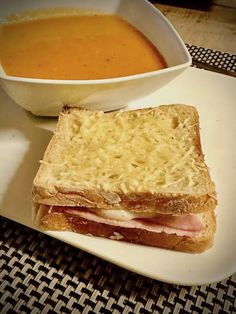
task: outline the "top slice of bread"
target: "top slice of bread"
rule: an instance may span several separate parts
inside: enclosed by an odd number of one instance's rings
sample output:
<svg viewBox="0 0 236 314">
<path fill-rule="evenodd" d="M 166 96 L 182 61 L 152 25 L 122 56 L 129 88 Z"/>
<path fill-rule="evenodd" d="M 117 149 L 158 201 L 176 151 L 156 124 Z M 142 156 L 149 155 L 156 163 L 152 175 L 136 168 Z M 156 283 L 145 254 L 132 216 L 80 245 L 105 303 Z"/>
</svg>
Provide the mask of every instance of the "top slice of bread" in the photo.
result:
<svg viewBox="0 0 236 314">
<path fill-rule="evenodd" d="M 49 205 L 78 206 L 106 208 L 123 208 L 133 211 L 152 211 L 170 214 L 203 212 L 214 209 L 216 202 L 215 187 L 210 177 L 208 169 L 205 163 L 200 141 L 198 113 L 194 107 L 185 105 L 164 105 L 159 107 L 107 113 L 76 108 L 67 108 L 60 114 L 58 123 L 55 133 L 48 146 L 33 184 L 33 202 Z"/>
</svg>

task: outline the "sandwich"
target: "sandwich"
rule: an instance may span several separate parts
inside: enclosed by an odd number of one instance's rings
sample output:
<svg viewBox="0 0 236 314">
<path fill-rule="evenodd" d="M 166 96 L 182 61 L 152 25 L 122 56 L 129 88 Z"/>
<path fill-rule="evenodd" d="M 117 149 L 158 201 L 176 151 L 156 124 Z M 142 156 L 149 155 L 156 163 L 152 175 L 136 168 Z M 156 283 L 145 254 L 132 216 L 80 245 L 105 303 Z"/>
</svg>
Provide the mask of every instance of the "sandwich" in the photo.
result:
<svg viewBox="0 0 236 314">
<path fill-rule="evenodd" d="M 78 108 L 65 107 L 59 117 L 56 130 L 46 150 L 33 183 L 33 200 L 36 225 L 44 230 L 71 231 L 90 236 L 103 237 L 114 240 L 192 253 L 202 252 L 212 246 L 216 227 L 215 208 L 217 204 L 215 186 L 211 179 L 208 168 L 205 163 L 200 141 L 199 118 L 197 111 L 194 107 L 185 105 L 163 105 L 158 107 L 106 113 Z"/>
</svg>

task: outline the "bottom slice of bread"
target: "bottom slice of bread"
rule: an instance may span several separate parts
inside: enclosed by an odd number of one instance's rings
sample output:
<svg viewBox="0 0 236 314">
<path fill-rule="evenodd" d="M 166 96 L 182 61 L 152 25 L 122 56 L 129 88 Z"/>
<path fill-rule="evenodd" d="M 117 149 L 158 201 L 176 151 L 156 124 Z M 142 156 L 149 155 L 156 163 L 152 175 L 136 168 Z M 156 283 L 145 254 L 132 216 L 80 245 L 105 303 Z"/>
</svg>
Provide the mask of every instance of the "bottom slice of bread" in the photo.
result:
<svg viewBox="0 0 236 314">
<path fill-rule="evenodd" d="M 45 230 L 64 231 L 71 231 L 85 235 L 102 237 L 111 239 L 112 240 L 116 240 L 145 245 L 190 253 L 199 253 L 206 250 L 212 246 L 216 227 L 215 211 L 209 211 L 199 215 L 202 223 L 202 230 L 197 236 L 181 236 L 174 233 L 172 234 L 161 232 L 153 232 L 142 229 L 135 228 L 127 228 L 116 226 L 99 223 L 79 217 L 73 217 L 73 219 L 67 214 L 60 212 L 48 212 L 49 207 L 44 205 L 35 205 L 36 220 L 36 224 L 41 228 Z"/>
</svg>

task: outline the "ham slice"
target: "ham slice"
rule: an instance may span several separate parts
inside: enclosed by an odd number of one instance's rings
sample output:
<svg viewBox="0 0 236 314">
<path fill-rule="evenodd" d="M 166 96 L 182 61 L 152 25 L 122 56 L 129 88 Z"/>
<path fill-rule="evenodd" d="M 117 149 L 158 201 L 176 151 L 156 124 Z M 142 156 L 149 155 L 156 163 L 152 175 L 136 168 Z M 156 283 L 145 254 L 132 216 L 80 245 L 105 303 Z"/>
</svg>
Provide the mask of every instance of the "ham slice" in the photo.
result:
<svg viewBox="0 0 236 314">
<path fill-rule="evenodd" d="M 162 225 L 167 226 L 171 228 L 183 230 L 188 231 L 200 231 L 202 227 L 202 224 L 200 220 L 197 215 L 181 215 L 177 216 L 171 215 L 163 215 L 161 214 L 157 216 L 158 217 L 147 219 L 143 219 L 143 223 L 145 224 L 145 223 L 157 225 Z"/>
<path fill-rule="evenodd" d="M 50 212 L 62 212 L 67 214 L 71 216 L 71 217 L 75 216 L 80 217 L 87 220 L 96 222 L 97 223 L 110 225 L 118 227 L 131 228 L 143 229 L 148 231 L 157 233 L 164 232 L 168 234 L 175 234 L 179 236 L 185 236 L 192 237 L 197 235 L 201 231 L 202 227 L 202 223 L 197 215 L 179 215 L 181 216 L 165 215 L 161 214 L 156 216 L 155 218 L 137 218 L 126 221 L 117 220 L 105 218 L 98 215 L 93 211 L 80 207 L 63 207 L 53 206 L 50 208 Z"/>
</svg>

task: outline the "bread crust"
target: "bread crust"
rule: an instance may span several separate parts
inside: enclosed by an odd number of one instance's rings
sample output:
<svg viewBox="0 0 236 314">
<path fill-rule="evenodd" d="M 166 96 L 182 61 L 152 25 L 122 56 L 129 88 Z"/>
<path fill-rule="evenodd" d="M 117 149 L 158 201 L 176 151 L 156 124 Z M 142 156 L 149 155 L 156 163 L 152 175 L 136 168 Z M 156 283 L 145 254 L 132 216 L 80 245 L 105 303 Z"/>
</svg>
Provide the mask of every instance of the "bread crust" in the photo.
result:
<svg viewBox="0 0 236 314">
<path fill-rule="evenodd" d="M 206 250 L 212 246 L 216 227 L 216 222 L 214 210 L 204 214 L 203 221 L 203 231 L 197 236 L 193 237 L 183 236 L 179 236 L 175 234 L 168 234 L 164 232 L 158 233 L 148 231 L 141 229 L 137 229 L 114 226 L 87 220 L 77 216 L 70 219 L 71 215 L 61 212 L 55 213 L 57 212 L 48 213 L 48 209 L 45 207 L 40 207 L 41 212 L 38 223 L 43 230 L 50 230 L 69 231 L 76 232 L 81 234 L 90 235 L 116 240 L 162 248 L 191 253 L 199 253 Z"/>
<path fill-rule="evenodd" d="M 103 191 L 96 191 L 86 190 L 78 192 L 71 191 L 66 191 L 63 189 L 57 188 L 49 190 L 34 185 L 33 190 L 33 201 L 39 203 L 47 205 L 64 206 L 72 206 L 109 209 L 116 208 L 125 209 L 130 211 L 145 212 L 152 212 L 168 214 L 177 214 L 184 213 L 182 214 L 205 212 L 214 209 L 217 203 L 214 189 L 211 194 L 207 194 L 197 197 L 190 195 L 174 194 L 153 194 L 149 192 L 141 193 L 138 194 L 134 193 L 120 194 L 122 193 L 111 193 Z"/>
</svg>

